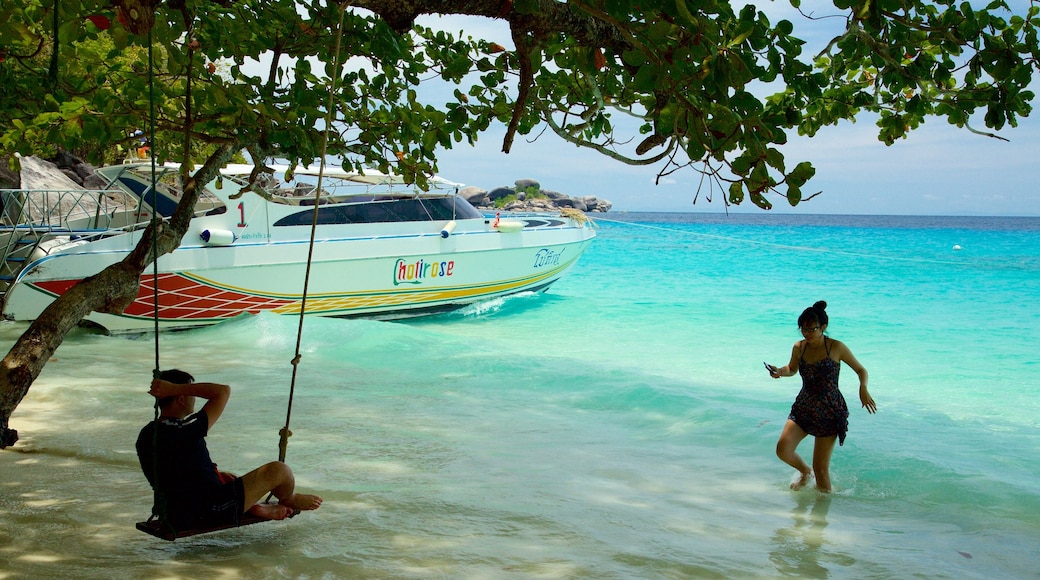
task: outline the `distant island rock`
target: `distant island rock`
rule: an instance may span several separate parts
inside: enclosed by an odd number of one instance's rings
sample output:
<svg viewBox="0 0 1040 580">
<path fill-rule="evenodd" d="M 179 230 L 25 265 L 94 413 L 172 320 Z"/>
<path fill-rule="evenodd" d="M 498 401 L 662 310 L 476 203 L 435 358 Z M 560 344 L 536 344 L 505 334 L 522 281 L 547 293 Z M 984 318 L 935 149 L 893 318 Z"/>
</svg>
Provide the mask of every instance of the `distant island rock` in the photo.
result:
<svg viewBox="0 0 1040 580">
<path fill-rule="evenodd" d="M 612 206 L 612 202 L 593 196 L 572 197 L 555 191 L 543 189 L 537 179 L 517 179 L 513 187 L 500 186 L 489 191 L 475 186 L 463 187 L 459 194 L 479 209 L 524 212 L 537 212 L 556 211 L 563 208 L 572 208 L 585 212 L 609 212 Z"/>
</svg>

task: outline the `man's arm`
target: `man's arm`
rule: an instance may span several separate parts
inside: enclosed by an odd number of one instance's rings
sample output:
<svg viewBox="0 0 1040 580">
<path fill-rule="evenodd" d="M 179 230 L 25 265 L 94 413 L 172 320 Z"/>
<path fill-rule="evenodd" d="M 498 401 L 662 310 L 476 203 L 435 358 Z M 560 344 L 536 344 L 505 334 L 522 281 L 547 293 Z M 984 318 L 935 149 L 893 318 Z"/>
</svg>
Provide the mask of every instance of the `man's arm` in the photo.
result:
<svg viewBox="0 0 1040 580">
<path fill-rule="evenodd" d="M 153 379 L 149 393 L 159 399 L 174 396 L 192 396 L 207 399 L 203 408 L 208 418 L 208 428 L 212 428 L 222 413 L 229 399 L 231 388 L 227 385 L 214 383 L 200 382 L 185 384 L 172 383 L 161 379 Z"/>
</svg>

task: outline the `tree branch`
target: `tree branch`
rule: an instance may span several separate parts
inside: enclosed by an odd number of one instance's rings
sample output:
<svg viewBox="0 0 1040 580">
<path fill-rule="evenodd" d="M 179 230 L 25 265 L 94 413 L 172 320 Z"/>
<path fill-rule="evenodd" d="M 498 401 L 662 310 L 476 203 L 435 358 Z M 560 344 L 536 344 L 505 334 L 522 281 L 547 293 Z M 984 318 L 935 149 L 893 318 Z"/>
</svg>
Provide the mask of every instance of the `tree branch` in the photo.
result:
<svg viewBox="0 0 1040 580">
<path fill-rule="evenodd" d="M 534 46 L 533 40 L 526 30 L 522 29 L 519 23 L 511 23 L 511 33 L 516 49 L 516 55 L 519 62 L 519 75 L 517 99 L 514 103 L 512 115 L 504 137 L 502 151 L 508 154 L 510 150 L 518 127 L 526 106 L 534 80 L 533 50 Z"/>
<path fill-rule="evenodd" d="M 657 155 L 651 158 L 641 159 L 634 159 L 617 152 L 603 145 L 585 140 L 575 138 L 556 123 L 550 116 L 546 116 L 545 120 L 555 133 L 563 138 L 567 141 L 581 147 L 592 149 L 611 158 L 626 164 L 636 166 L 653 164 L 667 157 L 671 151 L 675 148 L 675 139 L 669 140 L 668 145 L 664 151 Z"/>
</svg>

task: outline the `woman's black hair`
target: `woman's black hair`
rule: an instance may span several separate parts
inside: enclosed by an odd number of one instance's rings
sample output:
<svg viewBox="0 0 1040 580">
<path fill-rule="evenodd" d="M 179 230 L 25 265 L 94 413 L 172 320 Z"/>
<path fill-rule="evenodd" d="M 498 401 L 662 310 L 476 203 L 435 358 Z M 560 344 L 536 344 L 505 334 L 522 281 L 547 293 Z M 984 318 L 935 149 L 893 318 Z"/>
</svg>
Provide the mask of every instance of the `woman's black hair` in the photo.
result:
<svg viewBox="0 0 1040 580">
<path fill-rule="evenodd" d="M 826 310 L 827 303 L 821 300 L 816 302 L 813 306 L 805 309 L 799 317 L 797 322 L 800 328 L 805 328 L 810 323 L 815 323 L 822 327 L 828 324 L 828 317 Z"/>
</svg>

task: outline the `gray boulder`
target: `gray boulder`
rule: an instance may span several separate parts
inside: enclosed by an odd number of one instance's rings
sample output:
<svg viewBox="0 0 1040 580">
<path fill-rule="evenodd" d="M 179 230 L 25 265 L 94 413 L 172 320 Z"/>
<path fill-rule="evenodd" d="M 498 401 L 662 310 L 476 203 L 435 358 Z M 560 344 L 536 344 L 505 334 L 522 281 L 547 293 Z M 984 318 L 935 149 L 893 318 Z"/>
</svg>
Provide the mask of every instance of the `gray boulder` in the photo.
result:
<svg viewBox="0 0 1040 580">
<path fill-rule="evenodd" d="M 519 179 L 515 181 L 515 185 L 518 190 L 533 188 L 540 190 L 541 188 L 540 184 L 536 179 Z"/>
<path fill-rule="evenodd" d="M 20 186 L 20 177 L 18 173 L 11 171 L 9 165 L 10 157 L 0 157 L 0 189 L 18 189 Z"/>
<path fill-rule="evenodd" d="M 533 198 L 526 201 L 514 201 L 509 203 L 503 207 L 503 211 L 528 212 L 553 212 L 559 209 L 552 201 L 544 198 Z"/>
<path fill-rule="evenodd" d="M 587 207 L 587 211 L 594 212 L 604 212 L 608 211 L 612 204 L 608 201 L 600 199 L 594 196 L 584 196 L 579 198 Z"/>
<path fill-rule="evenodd" d="M 516 191 L 514 189 L 506 187 L 497 187 L 488 192 L 488 197 L 491 202 L 507 197 L 511 195 L 515 195 Z"/>
<path fill-rule="evenodd" d="M 487 191 L 481 188 L 474 186 L 468 186 L 463 188 L 459 191 L 459 195 L 475 206 L 486 205 L 489 200 Z"/>
<path fill-rule="evenodd" d="M 22 189 L 31 190 L 73 190 L 80 189 L 80 185 L 54 164 L 34 156 L 20 158 L 21 168 L 21 179 Z"/>
<path fill-rule="evenodd" d="M 95 176 L 95 167 L 89 163 L 83 162 L 79 162 L 72 167 L 73 171 L 78 175 L 80 179 L 84 181 L 90 177 Z"/>
<path fill-rule="evenodd" d="M 568 207 L 580 210 L 581 211 L 587 211 L 587 206 L 584 202 L 579 199 L 573 198 L 567 198 L 563 199 L 554 200 L 555 205 L 558 207 Z"/>
<path fill-rule="evenodd" d="M 74 183 L 77 184 L 77 188 L 82 186 L 82 177 L 74 170 L 70 168 L 61 168 L 60 171 Z"/>
<path fill-rule="evenodd" d="M 101 177 L 96 174 L 92 174 L 83 178 L 83 188 L 90 190 L 103 190 L 108 186 L 107 182 Z"/>
</svg>

